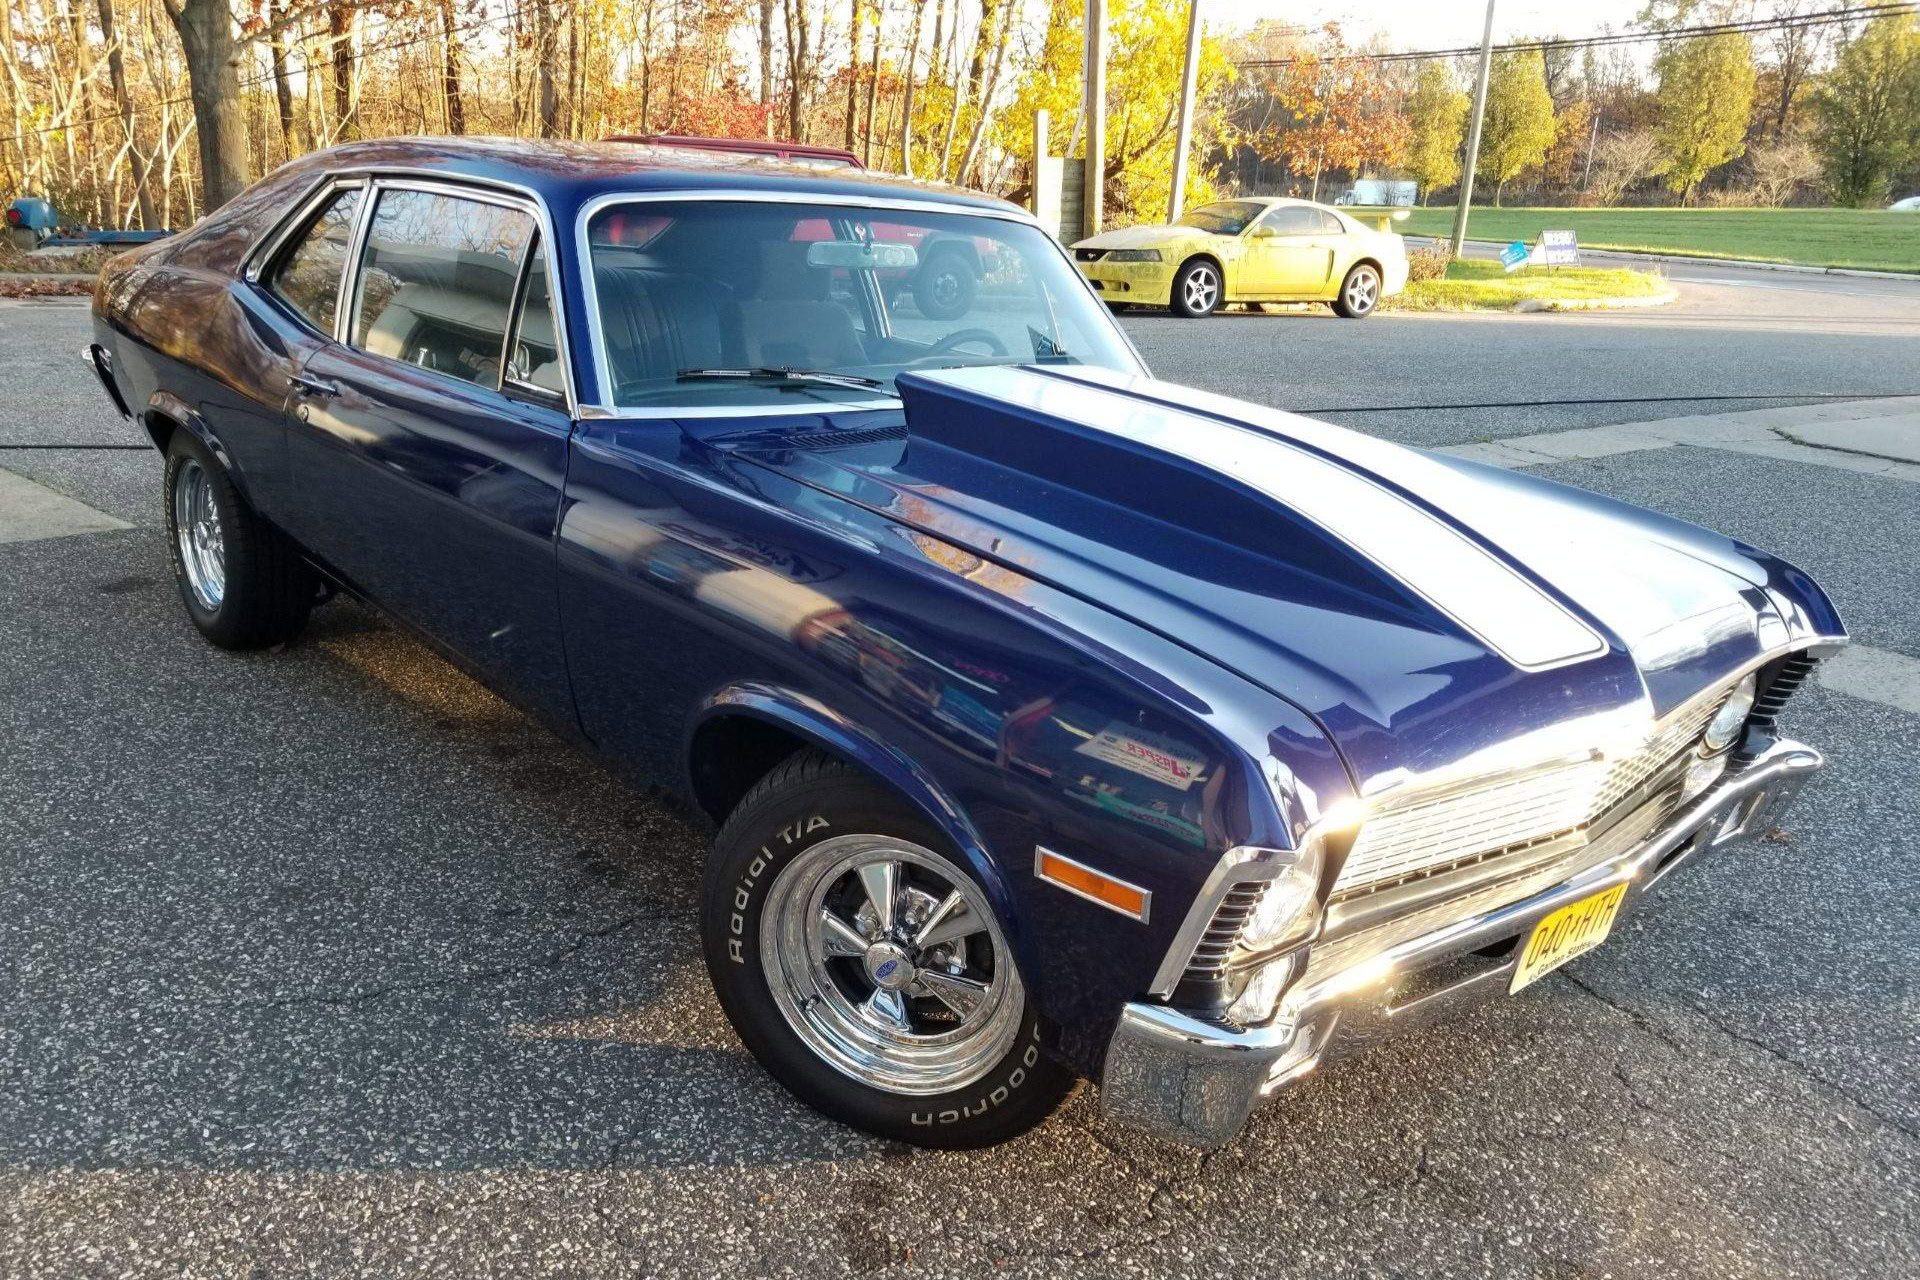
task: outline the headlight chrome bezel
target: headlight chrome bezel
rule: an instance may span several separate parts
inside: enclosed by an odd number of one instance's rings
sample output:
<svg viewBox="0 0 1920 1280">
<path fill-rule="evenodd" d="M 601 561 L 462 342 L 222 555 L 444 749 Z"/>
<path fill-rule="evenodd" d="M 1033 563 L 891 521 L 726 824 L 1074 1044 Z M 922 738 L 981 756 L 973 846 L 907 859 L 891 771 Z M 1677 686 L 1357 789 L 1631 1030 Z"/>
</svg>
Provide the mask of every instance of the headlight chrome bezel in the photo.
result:
<svg viewBox="0 0 1920 1280">
<path fill-rule="evenodd" d="M 1757 697 L 1757 673 L 1748 673 L 1729 694 L 1703 731 L 1701 740 L 1703 748 L 1708 754 L 1717 754 L 1727 751 L 1738 742 L 1751 716 Z"/>
</svg>

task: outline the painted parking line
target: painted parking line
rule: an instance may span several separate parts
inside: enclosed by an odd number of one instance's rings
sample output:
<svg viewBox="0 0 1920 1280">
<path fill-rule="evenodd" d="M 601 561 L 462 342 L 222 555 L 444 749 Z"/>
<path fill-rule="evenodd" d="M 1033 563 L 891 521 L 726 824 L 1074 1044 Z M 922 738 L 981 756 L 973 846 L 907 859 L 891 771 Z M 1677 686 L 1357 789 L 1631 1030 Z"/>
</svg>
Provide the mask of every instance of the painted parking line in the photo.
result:
<svg viewBox="0 0 1920 1280">
<path fill-rule="evenodd" d="M 1870 446 L 1858 442 L 1920 436 L 1920 397 L 1894 397 L 1868 400 L 1832 402 L 1719 414 L 1705 414 L 1543 433 L 1440 448 L 1436 452 L 1516 469 L 1646 450 L 1685 446 L 1771 457 L 1868 474 L 1906 483 L 1920 483 L 1920 463 L 1859 451 Z M 1815 440 L 1829 447 L 1817 447 L 1801 440 Z"/>
<path fill-rule="evenodd" d="M 133 526 L 8 470 L 0 468 L 0 544 L 21 542 L 126 529 Z"/>
</svg>

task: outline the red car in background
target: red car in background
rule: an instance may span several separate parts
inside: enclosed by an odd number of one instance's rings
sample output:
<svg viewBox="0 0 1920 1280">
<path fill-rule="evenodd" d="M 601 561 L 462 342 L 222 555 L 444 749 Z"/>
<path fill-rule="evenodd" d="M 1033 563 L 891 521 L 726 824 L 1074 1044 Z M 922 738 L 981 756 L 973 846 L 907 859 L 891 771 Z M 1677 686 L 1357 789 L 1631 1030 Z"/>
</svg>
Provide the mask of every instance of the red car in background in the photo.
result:
<svg viewBox="0 0 1920 1280">
<path fill-rule="evenodd" d="M 987 266 L 982 244 L 971 239 L 947 235 L 927 236 L 922 228 L 908 228 L 877 221 L 872 224 L 876 237 L 914 244 L 920 263 L 899 281 L 911 293 L 918 311 L 932 320 L 950 320 L 969 310 Z M 777 140 L 717 138 L 670 134 L 611 134 L 605 140 L 657 146 L 760 155 L 795 163 L 865 170 L 865 165 L 851 150 Z M 796 239 L 831 238 L 824 226 L 809 235 L 805 222 L 796 233 Z"/>
</svg>

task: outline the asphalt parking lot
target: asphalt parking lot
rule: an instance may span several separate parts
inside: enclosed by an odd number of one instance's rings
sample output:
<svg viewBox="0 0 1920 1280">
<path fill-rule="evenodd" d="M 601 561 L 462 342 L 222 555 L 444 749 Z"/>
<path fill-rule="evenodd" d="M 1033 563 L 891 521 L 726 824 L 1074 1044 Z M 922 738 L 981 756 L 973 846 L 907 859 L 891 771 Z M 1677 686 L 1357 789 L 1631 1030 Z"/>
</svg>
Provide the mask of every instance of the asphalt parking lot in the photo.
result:
<svg viewBox="0 0 1920 1280">
<path fill-rule="evenodd" d="M 1905 664 L 1920 658 L 1920 484 L 1798 448 L 1630 447 L 1541 466 L 1542 473 L 1707 523 L 1787 555 L 1822 579 L 1885 676 L 1808 687 L 1787 724 L 1832 759 L 1777 838 L 1695 866 L 1601 948 L 1518 999 L 1330 1069 L 1263 1110 L 1240 1140 L 1209 1156 L 1157 1145 L 1103 1124 L 1090 1088 L 1038 1132 L 996 1151 L 941 1155 L 876 1142 L 812 1115 L 769 1081 L 735 1040 L 708 988 L 693 927 L 703 837 L 357 606 L 336 601 L 284 652 L 235 657 L 203 645 L 180 609 L 159 532 L 158 468 L 76 362 L 83 307 L 0 303 L 0 465 L 110 516 L 100 531 L 0 542 L 0 1274 L 665 1274 L 1809 1276 L 1920 1274 L 1920 869 L 1909 849 L 1920 811 L 1920 712 Z M 1861 296 L 1763 285 L 1690 285 L 1680 307 L 1653 317 L 1223 317 L 1199 324 L 1130 316 L 1127 327 L 1162 376 L 1323 415 L 1409 444 L 1450 445 L 1919 390 L 1920 293 Z"/>
</svg>

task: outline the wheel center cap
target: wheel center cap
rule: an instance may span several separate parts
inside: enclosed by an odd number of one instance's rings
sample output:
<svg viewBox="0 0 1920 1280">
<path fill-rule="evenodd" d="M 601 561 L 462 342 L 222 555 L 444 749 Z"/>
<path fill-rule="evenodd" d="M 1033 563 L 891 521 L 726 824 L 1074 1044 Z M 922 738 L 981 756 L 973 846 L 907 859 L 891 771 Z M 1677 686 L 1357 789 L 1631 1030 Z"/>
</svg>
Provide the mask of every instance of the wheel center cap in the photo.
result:
<svg viewBox="0 0 1920 1280">
<path fill-rule="evenodd" d="M 868 977 L 879 987 L 892 991 L 903 990 L 913 982 L 916 971 L 905 948 L 893 942 L 883 941 L 871 945 L 863 959 Z"/>
</svg>

